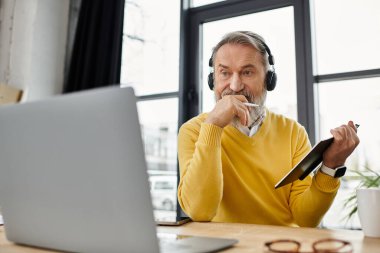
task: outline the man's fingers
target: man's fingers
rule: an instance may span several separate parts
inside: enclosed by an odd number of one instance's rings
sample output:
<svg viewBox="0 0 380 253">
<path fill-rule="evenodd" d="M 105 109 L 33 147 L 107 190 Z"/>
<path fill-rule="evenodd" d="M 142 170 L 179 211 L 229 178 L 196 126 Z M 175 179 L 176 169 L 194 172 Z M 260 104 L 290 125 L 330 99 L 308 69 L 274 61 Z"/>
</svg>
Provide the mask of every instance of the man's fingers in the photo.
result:
<svg viewBox="0 0 380 253">
<path fill-rule="evenodd" d="M 337 128 L 333 129 L 333 131 L 337 134 L 338 134 L 344 139 L 358 139 L 358 138 L 356 134 L 356 128 L 352 121 L 351 121 L 347 124 L 349 125 L 343 125 Z"/>
<path fill-rule="evenodd" d="M 347 149 L 351 149 L 356 147 L 359 143 L 360 142 L 358 136 L 357 136 L 355 131 L 352 127 L 352 126 L 347 125 L 343 125 L 330 131 L 334 138 L 334 142 L 338 145 Z M 353 127 L 355 127 L 354 124 Z"/>
<path fill-rule="evenodd" d="M 235 114 L 239 119 L 242 125 L 246 126 L 248 123 L 249 112 L 248 109 L 243 106 L 236 106 L 235 113 Z"/>
<path fill-rule="evenodd" d="M 249 121 L 249 108 L 242 103 L 247 102 L 246 96 L 241 95 L 226 95 L 221 99 L 217 102 L 214 108 L 208 115 L 208 117 L 205 122 L 214 124 L 222 128 L 231 123 L 236 116 L 238 119 L 242 125 L 247 126 Z"/>
<path fill-rule="evenodd" d="M 339 127 L 330 130 L 330 131 L 334 138 L 334 140 L 332 144 L 324 154 L 324 162 L 327 166 L 336 167 L 341 165 L 345 162 L 347 158 L 354 150 L 360 142 L 358 137 L 355 131 L 357 129 L 351 120 L 347 125 L 343 125 Z"/>
<path fill-rule="evenodd" d="M 349 125 L 351 129 L 353 129 L 356 134 L 357 132 L 357 126 L 359 125 L 354 124 L 353 121 L 349 121 L 348 124 Z"/>
<path fill-rule="evenodd" d="M 335 142 L 339 142 L 343 140 L 344 138 L 344 137 L 341 131 L 340 131 L 336 128 L 337 129 L 332 129 L 331 128 L 330 133 L 333 135 L 334 139 Z"/>
</svg>

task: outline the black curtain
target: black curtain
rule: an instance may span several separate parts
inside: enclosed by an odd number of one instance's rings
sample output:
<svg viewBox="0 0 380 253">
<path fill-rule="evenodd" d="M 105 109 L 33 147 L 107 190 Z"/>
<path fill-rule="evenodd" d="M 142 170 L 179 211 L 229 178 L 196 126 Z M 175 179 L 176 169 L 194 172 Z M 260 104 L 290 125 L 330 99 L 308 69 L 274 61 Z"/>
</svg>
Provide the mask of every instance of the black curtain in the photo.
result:
<svg viewBox="0 0 380 253">
<path fill-rule="evenodd" d="M 124 0 L 82 0 L 79 15 L 69 70 L 69 74 L 64 87 L 64 93 L 77 91 L 105 86 L 119 84 L 120 80 L 121 59 L 123 26 L 124 8 Z"/>
</svg>

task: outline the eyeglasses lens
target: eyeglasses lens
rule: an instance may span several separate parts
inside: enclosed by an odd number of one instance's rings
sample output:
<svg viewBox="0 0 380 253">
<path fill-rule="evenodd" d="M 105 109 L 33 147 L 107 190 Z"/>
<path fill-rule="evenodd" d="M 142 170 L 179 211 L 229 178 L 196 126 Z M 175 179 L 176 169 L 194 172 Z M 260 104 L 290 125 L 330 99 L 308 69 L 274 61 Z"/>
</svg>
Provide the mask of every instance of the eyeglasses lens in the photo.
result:
<svg viewBox="0 0 380 253">
<path fill-rule="evenodd" d="M 300 252 L 299 251 L 300 245 L 298 242 L 289 240 L 277 240 L 279 241 L 274 241 L 268 244 L 267 245 L 268 249 L 273 252 L 284 253 Z"/>
<path fill-rule="evenodd" d="M 314 251 L 317 253 L 326 253 L 324 252 L 333 253 L 348 253 L 352 252 L 352 247 L 351 243 L 344 241 L 332 239 L 327 239 L 319 241 L 318 241 L 313 244 Z"/>
</svg>

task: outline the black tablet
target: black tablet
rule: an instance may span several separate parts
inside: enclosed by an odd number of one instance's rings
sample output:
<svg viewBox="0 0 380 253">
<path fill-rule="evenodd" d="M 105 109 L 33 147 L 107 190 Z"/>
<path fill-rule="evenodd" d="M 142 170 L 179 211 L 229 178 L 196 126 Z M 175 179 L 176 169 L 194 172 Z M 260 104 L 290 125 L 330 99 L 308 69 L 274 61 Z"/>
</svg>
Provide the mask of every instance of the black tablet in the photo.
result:
<svg viewBox="0 0 380 253">
<path fill-rule="evenodd" d="M 331 138 L 318 142 L 304 158 L 286 175 L 275 185 L 275 189 L 288 184 L 296 180 L 302 180 L 307 177 L 310 173 L 316 169 L 323 159 L 323 155 L 324 151 L 328 148 L 333 141 L 333 136 Z"/>
</svg>

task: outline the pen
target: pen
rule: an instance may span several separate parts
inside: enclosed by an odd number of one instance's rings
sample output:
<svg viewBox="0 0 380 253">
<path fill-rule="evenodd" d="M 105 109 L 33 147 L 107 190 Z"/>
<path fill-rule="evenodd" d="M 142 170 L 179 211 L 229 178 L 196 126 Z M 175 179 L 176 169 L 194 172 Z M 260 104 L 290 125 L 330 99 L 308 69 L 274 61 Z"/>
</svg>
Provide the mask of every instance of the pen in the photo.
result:
<svg viewBox="0 0 380 253">
<path fill-rule="evenodd" d="M 244 102 L 243 104 L 250 107 L 258 107 L 261 106 L 253 103 L 252 103 Z"/>
</svg>

